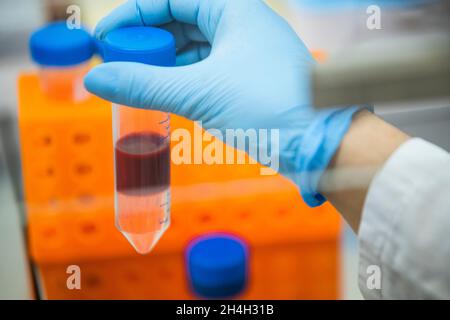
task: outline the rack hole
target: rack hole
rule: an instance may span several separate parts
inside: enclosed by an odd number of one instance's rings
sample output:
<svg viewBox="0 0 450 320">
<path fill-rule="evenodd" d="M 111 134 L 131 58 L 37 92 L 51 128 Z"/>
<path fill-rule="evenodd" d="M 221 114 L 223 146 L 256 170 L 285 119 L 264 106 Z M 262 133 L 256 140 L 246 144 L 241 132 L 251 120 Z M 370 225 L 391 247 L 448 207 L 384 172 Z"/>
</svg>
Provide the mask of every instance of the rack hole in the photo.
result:
<svg viewBox="0 0 450 320">
<path fill-rule="evenodd" d="M 134 283 L 138 283 L 140 279 L 139 278 L 138 274 L 132 271 L 127 271 L 126 273 L 125 271 L 124 278 L 129 282 Z"/>
<path fill-rule="evenodd" d="M 92 171 L 92 167 L 88 164 L 77 164 L 75 168 L 76 173 L 80 175 L 87 175 L 91 173 Z"/>
<path fill-rule="evenodd" d="M 57 232 L 55 228 L 52 227 L 44 229 L 42 233 L 44 238 L 52 238 L 56 236 Z"/>
<path fill-rule="evenodd" d="M 97 228 L 95 224 L 90 222 L 86 222 L 81 225 L 81 232 L 84 234 L 94 234 L 97 230 Z"/>
<path fill-rule="evenodd" d="M 48 177 L 52 177 L 54 174 L 54 169 L 52 167 L 48 167 L 45 172 L 46 176 Z"/>
<path fill-rule="evenodd" d="M 86 277 L 86 285 L 89 287 L 96 287 L 100 286 L 101 282 L 101 280 L 99 276 L 92 274 L 87 276 Z"/>
<path fill-rule="evenodd" d="M 282 208 L 277 211 L 277 215 L 281 218 L 285 218 L 289 216 L 290 210 L 286 208 Z"/>
<path fill-rule="evenodd" d="M 76 133 L 73 138 L 73 142 L 76 144 L 85 144 L 90 142 L 91 138 L 89 134 L 83 133 Z"/>
<path fill-rule="evenodd" d="M 248 211 L 240 211 L 238 215 L 240 219 L 245 220 L 249 218 L 250 216 L 250 212 Z"/>
<path fill-rule="evenodd" d="M 51 136 L 43 136 L 42 139 L 42 145 L 45 146 L 50 146 L 52 144 L 52 140 Z"/>
<path fill-rule="evenodd" d="M 202 223 L 207 223 L 211 222 L 212 218 L 211 214 L 206 212 L 204 213 L 202 213 L 199 217 L 199 221 Z"/>
<path fill-rule="evenodd" d="M 52 208 L 57 208 L 59 203 L 58 199 L 55 197 L 51 197 L 48 202 L 49 206 Z"/>
<path fill-rule="evenodd" d="M 93 195 L 86 193 L 79 195 L 78 199 L 81 204 L 88 205 L 92 203 L 94 198 Z"/>
</svg>

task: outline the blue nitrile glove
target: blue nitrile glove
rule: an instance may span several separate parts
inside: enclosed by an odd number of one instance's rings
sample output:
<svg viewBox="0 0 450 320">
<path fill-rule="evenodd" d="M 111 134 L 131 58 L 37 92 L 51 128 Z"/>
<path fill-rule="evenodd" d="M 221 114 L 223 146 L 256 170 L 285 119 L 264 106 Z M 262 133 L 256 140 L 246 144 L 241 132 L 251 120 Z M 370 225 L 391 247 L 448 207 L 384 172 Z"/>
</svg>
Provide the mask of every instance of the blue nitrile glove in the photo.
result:
<svg viewBox="0 0 450 320">
<path fill-rule="evenodd" d="M 125 3 L 100 22 L 96 30 L 96 36 L 101 39 L 110 30 L 126 26 L 147 25 L 164 27 L 176 36 L 179 67 L 165 68 L 126 62 L 107 63 L 94 68 L 85 79 L 85 85 L 90 92 L 115 103 L 142 108 L 149 108 L 173 113 L 201 122 L 205 129 L 232 129 L 279 129 L 280 137 L 279 145 L 275 140 L 269 147 L 274 153 L 279 148 L 280 172 L 291 178 L 300 188 L 304 200 L 311 206 L 318 206 L 326 199 L 317 192 L 319 180 L 339 146 L 357 108 L 335 109 L 318 112 L 313 109 L 310 98 L 310 69 L 314 62 L 308 50 L 290 26 L 261 0 L 134 0 Z M 260 148 L 268 148 L 259 144 Z"/>
</svg>

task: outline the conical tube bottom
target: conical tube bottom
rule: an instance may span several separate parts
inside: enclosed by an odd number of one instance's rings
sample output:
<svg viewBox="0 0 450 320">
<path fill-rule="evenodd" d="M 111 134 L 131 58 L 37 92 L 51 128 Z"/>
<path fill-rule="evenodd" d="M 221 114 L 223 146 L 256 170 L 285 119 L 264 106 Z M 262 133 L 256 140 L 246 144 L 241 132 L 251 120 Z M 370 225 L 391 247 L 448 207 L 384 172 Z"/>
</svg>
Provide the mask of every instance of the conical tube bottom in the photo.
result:
<svg viewBox="0 0 450 320">
<path fill-rule="evenodd" d="M 133 247 L 139 254 L 147 254 L 152 251 L 152 250 L 163 234 L 165 230 L 157 232 L 140 233 L 142 234 L 129 233 L 122 231 L 121 232 Z"/>
<path fill-rule="evenodd" d="M 136 195 L 130 195 L 119 193 L 116 194 L 116 227 L 125 237 L 139 254 L 146 254 L 151 251 L 170 225 L 170 191 L 167 189 L 162 192 Z"/>
</svg>

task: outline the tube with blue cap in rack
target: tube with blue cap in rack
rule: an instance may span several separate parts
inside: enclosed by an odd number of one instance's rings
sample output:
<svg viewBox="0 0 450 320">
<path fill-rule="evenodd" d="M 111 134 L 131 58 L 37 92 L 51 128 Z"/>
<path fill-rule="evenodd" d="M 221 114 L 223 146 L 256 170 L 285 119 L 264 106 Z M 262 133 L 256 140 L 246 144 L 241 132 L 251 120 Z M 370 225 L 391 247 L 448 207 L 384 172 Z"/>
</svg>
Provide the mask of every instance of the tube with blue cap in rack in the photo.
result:
<svg viewBox="0 0 450 320">
<path fill-rule="evenodd" d="M 213 299 L 238 298 L 244 293 L 248 280 L 248 272 L 249 250 L 247 245 L 243 240 L 236 236 L 222 233 L 213 233 L 204 235 L 192 241 L 187 248 L 186 253 L 186 260 L 187 274 L 191 289 L 196 296 L 207 299 Z"/>
<path fill-rule="evenodd" d="M 94 40 L 88 32 L 84 29 L 68 29 L 66 22 L 61 21 L 48 24 L 44 26 L 32 34 L 29 43 L 30 51 L 33 61 L 39 65 L 39 80 L 41 88 L 48 98 L 54 100 L 78 102 L 84 100 L 89 96 L 83 85 L 83 81 L 85 74 L 89 71 L 90 67 L 89 63 L 96 51 Z"/>
<path fill-rule="evenodd" d="M 170 117 L 168 113 L 151 110 L 138 109 L 116 104 L 113 108 L 113 135 L 115 155 L 115 200 L 116 226 L 139 253 L 145 254 L 151 251 L 170 224 Z M 176 60 L 176 50 L 174 38 L 172 34 L 164 30 L 152 27 L 128 27 L 114 30 L 107 34 L 103 41 L 101 49 L 105 63 L 119 61 L 145 64 L 168 67 L 175 66 Z"/>
</svg>

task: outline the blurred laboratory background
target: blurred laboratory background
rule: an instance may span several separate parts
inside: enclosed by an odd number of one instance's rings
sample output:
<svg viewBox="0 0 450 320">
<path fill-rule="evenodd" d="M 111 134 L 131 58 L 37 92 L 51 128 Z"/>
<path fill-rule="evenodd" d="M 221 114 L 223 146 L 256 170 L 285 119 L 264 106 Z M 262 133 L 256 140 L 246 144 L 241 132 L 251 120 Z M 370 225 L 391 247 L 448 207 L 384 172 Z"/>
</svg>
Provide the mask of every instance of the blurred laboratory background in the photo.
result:
<svg viewBox="0 0 450 320">
<path fill-rule="evenodd" d="M 110 113 L 107 102 L 94 100 L 76 110 L 87 110 L 81 115 L 72 110 L 56 116 L 40 97 L 33 84 L 36 67 L 31 59 L 28 46 L 31 33 L 48 22 L 67 19 L 67 7 L 75 4 L 81 8 L 81 19 L 86 28 L 92 30 L 99 19 L 122 1 L 114 0 L 1 0 L 0 8 L 0 299 L 188 299 L 220 296 L 221 291 L 200 291 L 194 281 L 205 282 L 195 263 L 212 257 L 204 257 L 204 248 L 228 248 L 237 269 L 249 268 L 237 279 L 223 273 L 223 261 L 217 261 L 212 272 L 230 289 L 229 281 L 234 282 L 237 299 L 361 299 L 358 287 L 358 251 L 356 237 L 329 204 L 317 209 L 310 209 L 301 200 L 293 186 L 282 177 L 260 178 L 255 168 L 172 168 L 173 202 L 171 227 L 154 252 L 144 258 L 134 252 L 114 227 L 114 206 L 106 191 L 99 196 L 96 179 L 110 182 L 112 170 L 95 175 L 98 171 L 111 169 Z M 397 39 L 422 39 L 436 35 L 450 40 L 449 0 L 402 1 L 398 0 L 266 0 L 272 8 L 287 19 L 319 61 L 318 74 L 328 76 L 319 66 L 337 55 L 348 55 L 370 44 L 395 43 Z M 375 101 L 375 113 L 412 135 L 422 137 L 450 151 L 450 100 L 447 96 L 428 96 L 422 99 Z M 79 142 L 94 141 L 92 128 L 104 129 L 105 147 L 70 145 L 60 141 L 47 155 L 44 149 L 62 136 L 80 137 Z M 370 30 L 367 26 L 369 5 L 378 5 L 381 9 L 381 29 Z M 68 267 L 76 265 L 81 268 L 81 290 L 67 287 Z M 192 127 L 192 123 L 175 117 L 173 127 Z M 397 47 L 394 55 L 407 58 L 410 52 Z M 95 104 L 107 106 L 95 114 L 88 108 Z M 37 172 L 41 169 L 53 177 L 41 176 Z M 77 177 L 92 171 L 93 177 Z M 68 115 L 74 115 L 78 122 L 71 122 Z M 57 182 L 43 182 L 48 178 Z"/>
</svg>

